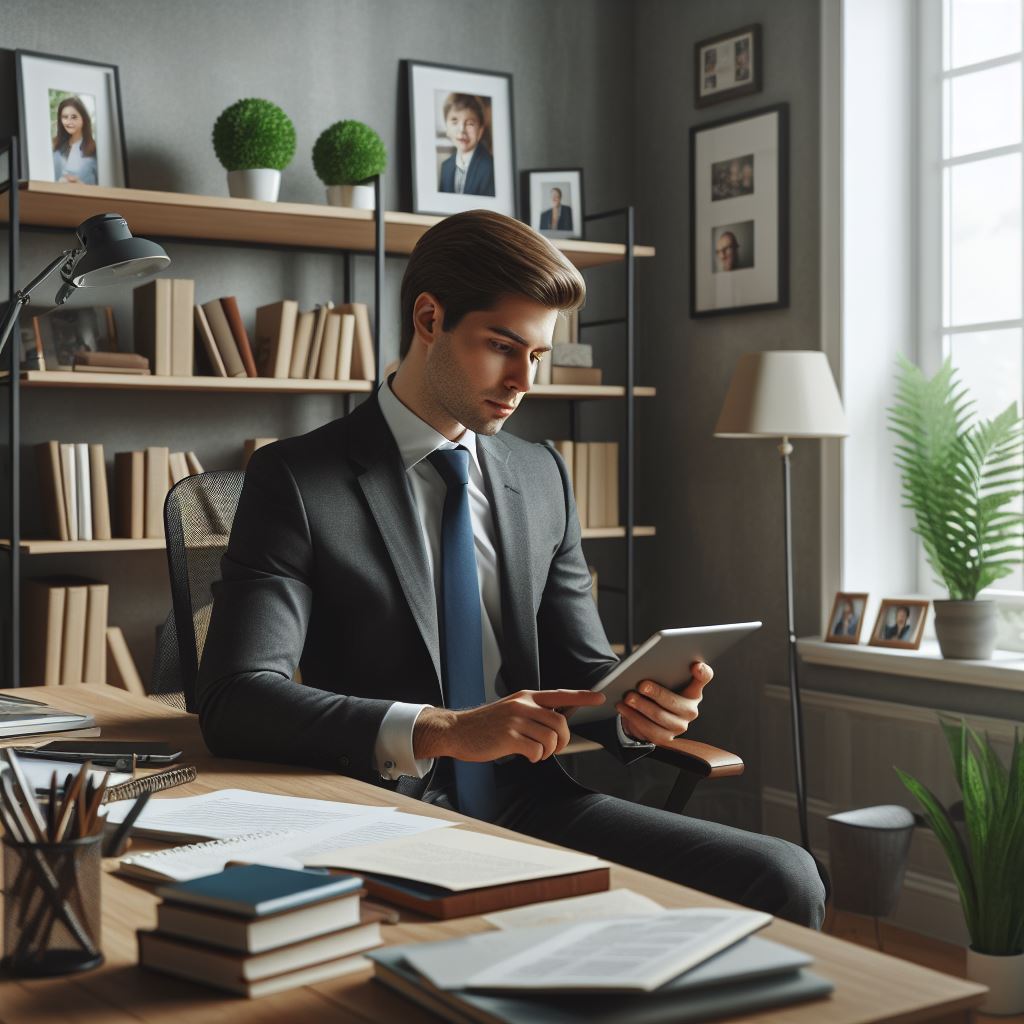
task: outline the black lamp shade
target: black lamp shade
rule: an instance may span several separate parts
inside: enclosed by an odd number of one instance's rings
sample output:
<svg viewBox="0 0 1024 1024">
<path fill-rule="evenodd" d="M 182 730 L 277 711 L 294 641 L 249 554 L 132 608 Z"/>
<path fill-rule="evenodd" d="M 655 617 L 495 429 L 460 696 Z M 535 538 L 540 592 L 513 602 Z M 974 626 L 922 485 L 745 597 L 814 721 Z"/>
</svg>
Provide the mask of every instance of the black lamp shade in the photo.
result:
<svg viewBox="0 0 1024 1024">
<path fill-rule="evenodd" d="M 161 246 L 149 240 L 133 237 L 123 217 L 117 214 L 107 213 L 88 218 L 77 230 L 77 235 L 85 251 L 75 266 L 69 280 L 77 287 L 97 287 L 117 284 L 127 279 L 141 279 L 157 273 L 169 265 L 171 261 Z"/>
</svg>

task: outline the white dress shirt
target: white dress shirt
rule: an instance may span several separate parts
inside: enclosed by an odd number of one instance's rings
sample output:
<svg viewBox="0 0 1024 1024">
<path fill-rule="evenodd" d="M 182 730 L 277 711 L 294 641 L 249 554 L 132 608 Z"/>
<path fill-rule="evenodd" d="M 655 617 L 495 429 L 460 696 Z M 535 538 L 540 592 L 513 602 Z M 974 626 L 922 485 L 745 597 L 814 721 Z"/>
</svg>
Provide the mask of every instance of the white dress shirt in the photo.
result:
<svg viewBox="0 0 1024 1024">
<path fill-rule="evenodd" d="M 489 496 L 479 461 L 475 433 L 467 429 L 458 442 L 450 441 L 410 410 L 394 394 L 386 380 L 378 390 L 379 405 L 383 416 L 396 442 L 411 484 L 438 607 L 441 599 L 441 568 L 440 545 L 442 511 L 447 488 L 441 476 L 427 458 L 436 449 L 464 446 L 469 452 L 469 498 L 481 599 L 481 619 L 485 696 L 488 703 L 506 693 L 500 675 L 501 605 L 495 532 Z M 415 759 L 413 749 L 413 732 L 418 715 L 428 705 L 394 702 L 388 710 L 380 726 L 374 749 L 375 768 L 385 779 L 397 779 L 401 774 L 421 778 L 431 770 L 434 759 Z M 626 746 L 648 746 L 625 735 L 619 720 L 618 739 Z"/>
<path fill-rule="evenodd" d="M 475 154 L 476 146 L 467 156 L 457 150 L 455 156 L 456 160 L 454 182 L 454 192 L 461 194 L 465 192 L 465 182 L 469 167 Z"/>
</svg>

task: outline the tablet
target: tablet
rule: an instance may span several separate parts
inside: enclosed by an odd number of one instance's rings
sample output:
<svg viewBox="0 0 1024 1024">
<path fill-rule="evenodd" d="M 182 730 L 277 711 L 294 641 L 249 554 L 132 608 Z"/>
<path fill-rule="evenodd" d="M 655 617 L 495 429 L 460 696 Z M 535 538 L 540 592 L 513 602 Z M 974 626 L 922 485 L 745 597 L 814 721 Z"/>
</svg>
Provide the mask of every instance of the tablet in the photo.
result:
<svg viewBox="0 0 1024 1024">
<path fill-rule="evenodd" d="M 643 680 L 649 679 L 674 690 L 683 688 L 691 679 L 691 664 L 697 660 L 711 664 L 737 641 L 761 628 L 762 622 L 750 622 L 659 630 L 593 687 L 594 692 L 603 692 L 607 698 L 604 705 L 569 709 L 566 714 L 573 726 L 616 716 L 616 705 Z"/>
</svg>

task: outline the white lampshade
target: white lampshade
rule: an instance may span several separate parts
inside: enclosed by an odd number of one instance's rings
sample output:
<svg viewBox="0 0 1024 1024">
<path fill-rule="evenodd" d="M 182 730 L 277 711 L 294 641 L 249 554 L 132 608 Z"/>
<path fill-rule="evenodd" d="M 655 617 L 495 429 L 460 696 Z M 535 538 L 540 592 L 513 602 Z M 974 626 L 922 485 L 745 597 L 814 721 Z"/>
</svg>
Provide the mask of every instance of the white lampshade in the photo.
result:
<svg viewBox="0 0 1024 1024">
<path fill-rule="evenodd" d="M 761 437 L 814 438 L 847 436 L 849 432 L 843 407 L 825 354 L 820 351 L 768 351 L 744 354 L 738 361 L 715 429 L 715 437 Z"/>
</svg>

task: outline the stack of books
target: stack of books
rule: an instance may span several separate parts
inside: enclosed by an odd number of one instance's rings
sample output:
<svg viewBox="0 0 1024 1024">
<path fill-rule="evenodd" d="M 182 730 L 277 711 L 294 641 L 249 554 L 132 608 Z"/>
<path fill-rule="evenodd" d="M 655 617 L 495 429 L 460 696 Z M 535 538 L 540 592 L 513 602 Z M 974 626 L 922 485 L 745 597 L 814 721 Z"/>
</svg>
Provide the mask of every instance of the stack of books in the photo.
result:
<svg viewBox="0 0 1024 1024">
<path fill-rule="evenodd" d="M 115 453 L 115 485 L 116 527 L 119 537 L 134 538 L 164 538 L 163 509 L 168 490 L 182 478 L 201 473 L 205 470 L 194 452 L 171 452 L 167 447 L 152 446 L 140 451 Z"/>
<path fill-rule="evenodd" d="M 23 639 L 25 682 L 32 684 L 59 685 L 85 682 L 105 683 L 107 676 L 106 643 L 109 601 L 109 584 L 79 577 L 69 576 L 30 579 L 25 582 Z"/>
<path fill-rule="evenodd" d="M 619 444 L 615 442 L 576 442 L 565 440 L 557 440 L 552 442 L 566 464 L 573 486 L 581 527 L 621 527 L 619 493 Z"/>
<path fill-rule="evenodd" d="M 40 492 L 42 517 L 50 537 L 65 541 L 111 539 L 111 517 L 103 444 L 63 443 L 53 440 L 35 445 Z"/>
<path fill-rule="evenodd" d="M 362 879 L 353 875 L 329 875 L 319 872 L 247 864 L 190 881 L 166 885 L 157 890 L 163 901 L 157 909 L 157 929 L 137 931 L 140 964 L 157 971 L 188 979 L 252 998 L 322 981 L 369 968 L 363 952 L 381 944 L 380 923 L 384 916 L 361 907 Z"/>
</svg>

